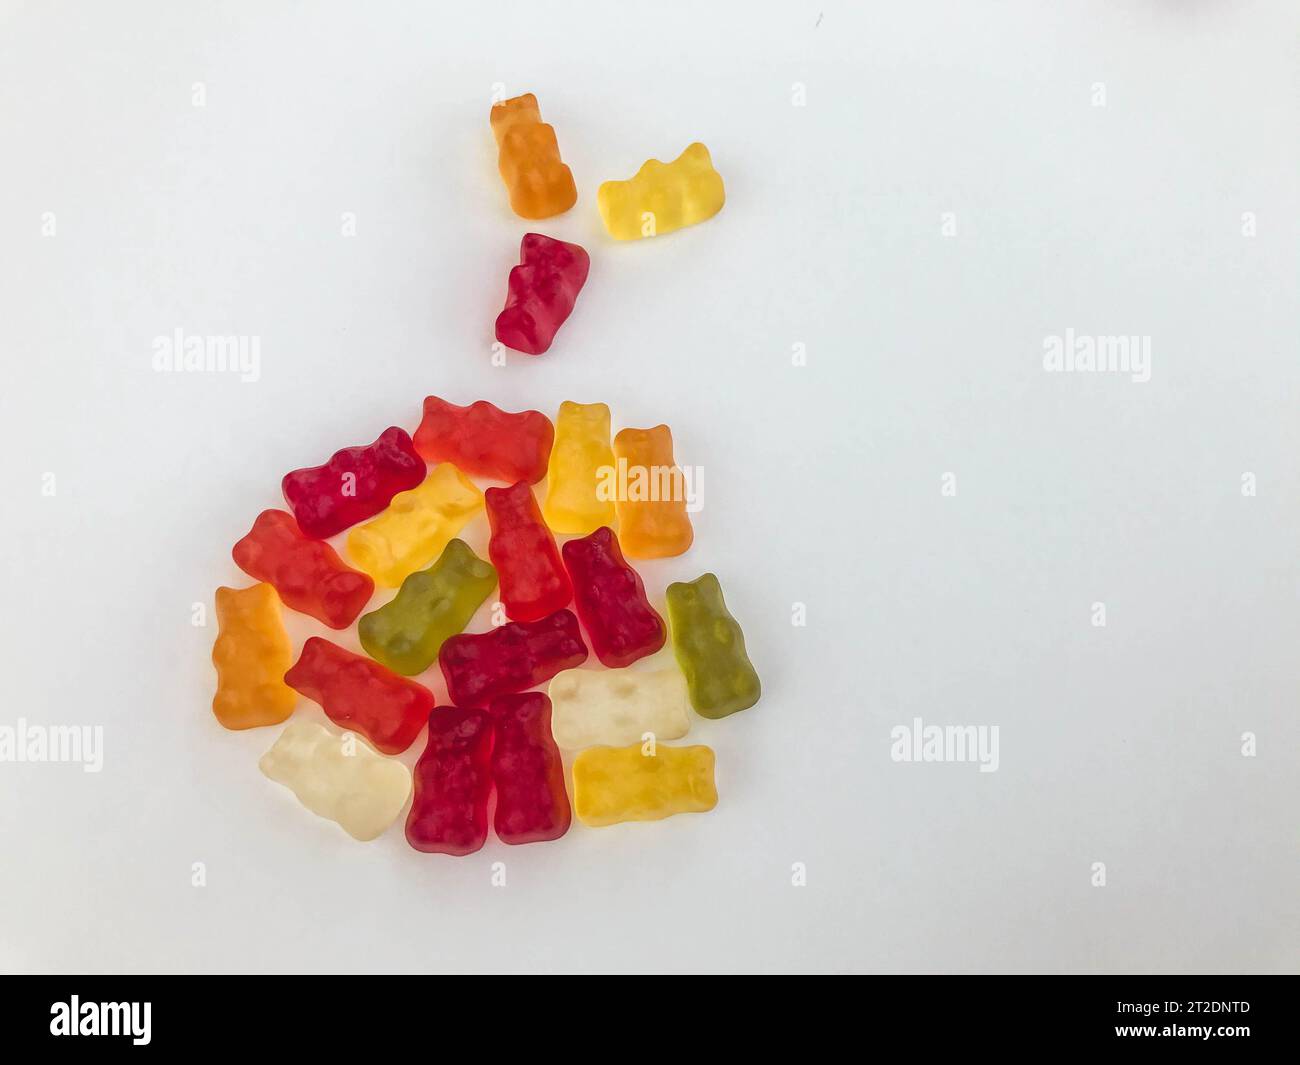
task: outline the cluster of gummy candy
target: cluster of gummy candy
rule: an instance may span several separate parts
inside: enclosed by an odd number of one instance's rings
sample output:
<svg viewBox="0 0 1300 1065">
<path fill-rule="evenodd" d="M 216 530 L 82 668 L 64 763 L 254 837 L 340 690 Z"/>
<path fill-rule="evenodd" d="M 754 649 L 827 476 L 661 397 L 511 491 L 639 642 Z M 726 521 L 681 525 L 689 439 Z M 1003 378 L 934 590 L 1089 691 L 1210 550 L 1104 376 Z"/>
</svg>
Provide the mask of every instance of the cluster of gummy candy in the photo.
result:
<svg viewBox="0 0 1300 1065">
<path fill-rule="evenodd" d="M 265 775 L 291 788 L 303 805 L 362 840 L 376 838 L 397 818 L 412 793 L 412 772 L 397 759 L 427 726 L 427 744 L 416 764 L 406 837 L 417 850 L 464 856 L 485 844 L 489 801 L 495 793 L 494 831 L 511 844 L 556 839 L 572 822 L 561 749 L 577 752 L 572 764 L 573 808 L 582 822 L 595 826 L 711 810 L 717 802 L 712 749 L 659 745 L 689 731 L 688 704 L 704 717 L 721 718 L 756 703 L 761 687 L 713 573 L 666 590 L 668 625 L 648 601 L 641 578 L 626 560 L 680 556 L 694 540 L 668 426 L 622 430 L 611 440 L 611 413 L 605 404 L 562 403 L 555 425 L 541 412 L 507 413 L 483 400 L 464 408 L 429 396 L 414 437 L 392 426 L 371 445 L 340 450 L 321 466 L 293 471 L 281 483 L 289 511 L 267 509 L 232 550 L 236 565 L 260 583 L 241 590 L 218 588 L 215 716 L 231 730 L 278 724 L 290 717 L 300 694 L 319 704 L 344 736 L 308 720 L 291 723 L 259 763 Z M 618 239 L 657 235 L 713 216 L 723 206 L 723 186 L 703 145 L 694 144 L 669 166 L 651 159 L 632 180 L 602 184 L 597 200 L 608 231 Z M 530 232 L 495 330 L 501 343 L 535 355 L 547 350 L 587 277 L 590 259 L 583 248 Z M 516 212 L 527 218 L 549 217 L 573 206 L 577 190 L 531 94 L 494 106 L 490 120 L 500 149 L 500 170 Z M 338 630 L 356 626 L 365 657 L 313 635 L 294 663 L 280 603 Z M 506 621 L 485 634 L 463 631 L 497 586 Z M 457 536 L 482 507 L 491 532 L 485 561 Z M 624 668 L 662 648 L 670 633 L 678 668 L 630 672 Z M 433 692 L 412 679 L 438 662 L 452 705 L 436 707 Z M 647 486 L 649 491 L 608 490 L 615 469 Z M 399 590 L 387 604 L 363 614 L 377 585 Z M 589 645 L 608 672 L 581 669 Z M 349 566 L 326 540 L 344 532 Z M 546 478 L 546 498 L 540 507 L 531 486 Z M 470 476 L 509 485 L 480 491 Z"/>
<path fill-rule="evenodd" d="M 726 200 L 723 182 L 704 144 L 692 143 L 669 165 L 650 158 L 630 180 L 605 182 L 598 188 L 597 205 L 607 232 L 617 240 L 631 240 L 664 234 L 705 220 L 718 213 Z M 519 265 L 510 270 L 505 307 L 496 320 L 496 340 L 510 348 L 533 356 L 548 351 L 562 323 L 569 317 L 589 273 L 590 257 L 583 247 L 531 232 L 523 236 Z M 564 213 L 576 203 L 577 191 L 570 169 L 562 162 L 553 126 L 543 123 L 535 96 L 529 93 L 494 105 L 489 119 L 499 148 L 499 171 L 508 190 L 512 209 L 524 219 L 540 220 Z"/>
<path fill-rule="evenodd" d="M 347 742 L 314 722 L 292 723 L 260 761 L 264 773 L 292 789 L 303 804 L 360 839 L 374 839 L 400 814 L 411 790 L 411 772 L 392 756 L 407 750 L 427 724 L 428 739 L 417 764 L 406 836 L 415 849 L 460 855 L 474 852 L 486 841 L 488 798 L 495 791 L 494 831 L 507 844 L 556 839 L 568 830 L 571 814 L 560 749 L 573 751 L 573 807 L 582 822 L 596 826 L 712 809 L 717 799 L 710 748 L 665 746 L 689 731 L 688 704 L 704 717 L 719 718 L 754 705 L 761 686 L 714 574 L 667 587 L 667 627 L 628 561 L 682 555 L 694 536 L 682 492 L 608 492 L 609 469 L 665 471 L 667 484 L 679 479 L 669 427 L 625 428 L 612 438 L 608 406 L 564 402 L 554 424 L 541 412 L 506 413 L 484 400 L 463 408 L 429 396 L 414 438 L 398 426 L 385 430 L 373 444 L 340 450 L 321 466 L 292 471 L 281 484 L 289 510 L 265 510 L 232 551 L 236 564 L 259 583 L 243 590 L 217 589 L 219 632 L 213 653 L 219 680 L 213 708 L 219 723 L 234 730 L 281 723 L 291 715 L 300 694 L 318 703 L 332 721 L 363 738 Z M 279 603 L 337 629 L 357 626 L 365 657 L 318 636 L 307 639 L 295 664 Z M 507 622 L 484 633 L 462 632 L 497 585 Z M 490 531 L 485 562 L 457 535 L 484 506 Z M 629 672 L 625 667 L 660 650 L 670 635 L 678 668 Z M 452 705 L 436 708 L 433 692 L 411 679 L 438 662 Z M 362 615 L 377 585 L 400 588 L 390 602 Z M 326 539 L 344 531 L 349 567 Z M 583 669 L 589 646 L 608 672 Z M 480 491 L 469 475 L 510 485 Z M 531 486 L 546 477 L 545 501 L 540 506 Z M 555 533 L 574 536 L 558 548 Z"/>
</svg>

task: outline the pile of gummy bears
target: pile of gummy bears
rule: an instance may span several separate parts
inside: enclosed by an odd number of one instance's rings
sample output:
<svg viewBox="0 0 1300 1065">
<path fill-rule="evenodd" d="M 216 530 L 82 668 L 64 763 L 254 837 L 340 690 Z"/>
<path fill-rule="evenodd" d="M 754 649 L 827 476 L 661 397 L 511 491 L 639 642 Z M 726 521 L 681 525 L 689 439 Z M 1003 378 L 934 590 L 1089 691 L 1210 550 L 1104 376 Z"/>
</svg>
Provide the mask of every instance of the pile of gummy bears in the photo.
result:
<svg viewBox="0 0 1300 1065">
<path fill-rule="evenodd" d="M 491 799 L 495 834 L 509 844 L 554 840 L 568 832 L 572 813 L 560 749 L 572 751 L 572 810 L 585 825 L 598 826 L 711 810 L 717 803 L 712 749 L 660 745 L 688 733 L 691 709 L 718 719 L 756 704 L 761 686 L 714 574 L 667 587 L 667 626 L 628 560 L 680 556 L 694 536 L 668 427 L 624 428 L 611 438 L 611 414 L 605 403 L 562 403 L 554 424 L 540 411 L 506 412 L 483 400 L 464 408 L 430 396 L 415 434 L 390 426 L 372 444 L 339 450 L 322 466 L 291 471 L 281 482 L 288 510 L 266 510 L 233 549 L 234 561 L 259 584 L 215 593 L 219 630 L 212 656 L 219 677 L 213 713 L 230 730 L 280 724 L 290 717 L 301 694 L 318 704 L 343 735 L 308 720 L 291 723 L 259 762 L 264 774 L 291 789 L 304 806 L 364 841 L 389 828 L 411 798 L 413 773 L 398 759 L 428 726 L 426 746 L 417 763 L 405 837 L 416 850 L 464 856 L 484 846 Z M 723 185 L 703 145 L 693 145 L 672 165 L 649 160 L 632 180 L 602 184 L 597 200 L 608 231 L 619 240 L 655 235 L 709 218 L 722 207 Z M 497 339 L 530 355 L 547 351 L 585 281 L 589 259 L 583 248 L 528 233 L 497 326 Z M 567 210 L 577 200 L 573 179 L 531 94 L 493 106 L 491 122 L 500 150 L 500 170 L 516 214 L 539 219 Z M 280 604 L 341 631 L 356 623 L 363 656 L 313 635 L 294 662 Z M 482 634 L 463 631 L 497 587 L 505 622 Z M 485 562 L 457 534 L 484 507 L 490 531 Z M 411 679 L 437 661 L 453 705 L 436 707 L 433 692 Z M 670 637 L 678 668 L 631 672 L 626 667 L 659 651 Z M 611 470 L 626 471 L 650 491 L 609 491 Z M 377 586 L 399 589 L 389 602 L 364 614 Z M 328 540 L 345 532 L 346 564 Z M 582 669 L 589 646 L 605 670 Z M 532 487 L 545 479 L 547 494 L 540 505 Z M 471 477 L 508 485 L 480 490 Z"/>
</svg>

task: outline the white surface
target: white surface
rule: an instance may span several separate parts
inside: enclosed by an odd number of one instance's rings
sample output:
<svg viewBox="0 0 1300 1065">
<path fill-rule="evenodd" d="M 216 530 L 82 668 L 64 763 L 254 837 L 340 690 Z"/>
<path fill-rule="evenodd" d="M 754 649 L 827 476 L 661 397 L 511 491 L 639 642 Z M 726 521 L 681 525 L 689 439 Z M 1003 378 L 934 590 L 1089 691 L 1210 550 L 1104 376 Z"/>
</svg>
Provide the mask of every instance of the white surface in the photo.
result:
<svg viewBox="0 0 1300 1065">
<path fill-rule="evenodd" d="M 0 17 L 0 322 L 3 340 L 4 721 L 103 725 L 104 770 L 0 764 L 0 967 L 10 970 L 820 970 L 1276 971 L 1296 968 L 1298 409 L 1297 11 L 1291 2 L 462 5 L 4 3 Z M 225 733 L 210 715 L 212 626 L 191 627 L 191 605 L 241 578 L 228 552 L 289 471 L 417 418 L 425 394 L 553 411 L 564 398 L 608 401 L 619 425 L 672 424 L 679 460 L 706 468 L 706 503 L 688 556 L 642 567 L 649 587 L 716 570 L 766 688 L 757 709 L 689 734 L 718 749 L 721 805 L 710 815 L 572 833 L 555 845 L 487 848 L 464 861 L 416 854 L 396 827 L 370 846 L 311 816 L 256 769 L 278 730 Z M 537 93 L 581 192 L 570 215 L 530 227 L 589 247 L 592 278 L 550 355 L 490 365 L 491 327 L 526 224 L 509 214 L 486 118 L 494 84 Z M 701 139 L 728 185 L 725 211 L 696 229 L 630 247 L 605 239 L 593 204 L 596 185 Z M 889 729 L 912 720 L 1000 726 L 1001 769 L 891 762 Z M 152 338 L 175 330 L 261 337 L 261 380 L 152 372 Z M 1043 373 L 1043 339 L 1065 332 L 1151 336 L 1152 380 Z M 1258 757 L 1240 755 L 1242 733 L 1258 734 Z M 493 862 L 506 862 L 507 887 L 489 886 Z M 1107 627 L 1091 626 L 1092 602 L 1107 603 Z M 341 213 L 356 213 L 357 236 L 340 236 Z M 807 603 L 807 627 L 791 627 L 793 602 Z"/>
</svg>

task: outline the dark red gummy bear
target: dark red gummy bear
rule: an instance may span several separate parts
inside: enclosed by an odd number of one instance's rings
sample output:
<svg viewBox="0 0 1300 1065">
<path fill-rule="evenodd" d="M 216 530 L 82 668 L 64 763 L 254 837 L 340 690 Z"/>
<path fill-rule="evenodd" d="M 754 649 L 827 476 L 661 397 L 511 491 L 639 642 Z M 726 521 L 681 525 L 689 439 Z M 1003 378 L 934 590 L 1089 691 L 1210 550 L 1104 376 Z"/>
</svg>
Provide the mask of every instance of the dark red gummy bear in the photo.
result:
<svg viewBox="0 0 1300 1065">
<path fill-rule="evenodd" d="M 540 691 L 496 697 L 488 707 L 496 729 L 490 767 L 497 794 L 494 825 L 497 836 L 506 844 L 520 844 L 557 839 L 566 833 L 571 824 L 571 811 L 566 789 L 561 755 L 552 735 L 550 699 Z"/>
<path fill-rule="evenodd" d="M 496 696 L 524 691 L 548 680 L 563 670 L 578 666 L 587 658 L 587 649 L 582 641 L 576 617 L 569 610 L 561 610 L 536 622 L 511 622 L 484 634 L 460 634 L 444 641 L 439 653 L 439 662 L 452 702 L 464 706 L 484 707 Z"/>
<path fill-rule="evenodd" d="M 516 413 L 503 411 L 487 401 L 480 400 L 466 407 L 454 405 L 433 395 L 424 400 L 422 420 L 413 437 L 414 448 L 428 463 L 450 462 L 467 475 L 512 483 L 518 481 L 535 483 L 545 477 L 555 429 L 549 418 L 534 409 Z"/>
<path fill-rule="evenodd" d="M 572 588 L 553 535 L 545 523 L 530 486 L 522 481 L 506 489 L 488 488 L 485 493 L 485 504 L 490 527 L 489 556 L 498 573 L 501 601 L 508 616 L 516 621 L 535 621 L 568 605 L 572 597 Z"/>
<path fill-rule="evenodd" d="M 419 486 L 428 470 L 424 460 L 417 454 L 407 433 L 399 427 L 389 427 L 372 444 L 339 450 L 324 465 L 292 471 L 282 481 L 283 494 L 302 531 L 309 537 L 324 539 L 371 517 L 386 508 L 395 494 Z"/>
<path fill-rule="evenodd" d="M 394 673 L 378 663 L 340 647 L 320 637 L 311 637 L 306 641 L 298 660 L 284 676 L 285 683 L 320 705 L 331 720 L 343 727 L 358 732 L 385 754 L 394 755 L 406 750 L 416 738 L 435 702 L 433 694 L 421 685 Z"/>
<path fill-rule="evenodd" d="M 482 848 L 487 836 L 487 805 L 492 786 L 491 759 L 494 726 L 491 717 L 483 710 L 450 706 L 437 709 L 428 718 L 428 742 L 413 770 L 414 794 L 405 829 L 406 839 L 415 850 L 464 856 Z"/>
<path fill-rule="evenodd" d="M 648 602 L 641 578 L 625 560 L 613 532 L 607 527 L 601 527 L 586 537 L 568 541 L 563 548 L 564 563 L 572 580 L 576 610 L 599 660 L 607 667 L 622 667 L 661 649 L 665 642 L 666 630 L 663 620 Z"/>
<path fill-rule="evenodd" d="M 353 622 L 374 593 L 374 582 L 369 576 L 347 566 L 329 544 L 304 536 L 291 514 L 271 508 L 260 514 L 249 532 L 232 549 L 233 559 L 242 570 L 255 579 L 272 585 L 286 606 L 315 618 L 334 629 L 344 629 Z"/>
<path fill-rule="evenodd" d="M 560 327 L 572 312 L 576 299 L 588 276 L 590 263 L 588 253 L 580 246 L 530 232 L 522 238 L 520 261 L 510 272 L 505 307 L 496 320 L 495 334 L 498 341 L 517 351 L 536 356 L 547 351 Z"/>
</svg>

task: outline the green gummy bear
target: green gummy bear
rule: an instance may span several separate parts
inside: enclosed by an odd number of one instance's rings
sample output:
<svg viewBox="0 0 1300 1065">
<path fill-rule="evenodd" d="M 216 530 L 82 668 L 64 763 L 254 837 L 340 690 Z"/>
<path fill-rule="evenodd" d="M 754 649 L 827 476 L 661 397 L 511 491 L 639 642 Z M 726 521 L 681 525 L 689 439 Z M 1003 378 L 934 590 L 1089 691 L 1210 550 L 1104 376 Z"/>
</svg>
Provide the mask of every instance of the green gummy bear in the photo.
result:
<svg viewBox="0 0 1300 1065">
<path fill-rule="evenodd" d="M 434 662 L 444 641 L 461 632 L 497 584 L 497 572 L 491 564 L 481 559 L 460 539 L 451 539 L 437 561 L 426 569 L 412 573 L 404 579 L 396 596 L 384 606 L 361 617 L 357 627 L 361 643 L 370 656 L 396 673 L 409 676 L 422 672 Z"/>
<path fill-rule="evenodd" d="M 667 611 L 675 656 L 685 676 L 692 706 L 703 718 L 718 719 L 753 706 L 761 695 L 760 680 L 747 654 L 742 630 L 727 609 L 717 576 L 706 573 L 694 581 L 673 583 L 666 590 Z"/>
</svg>

